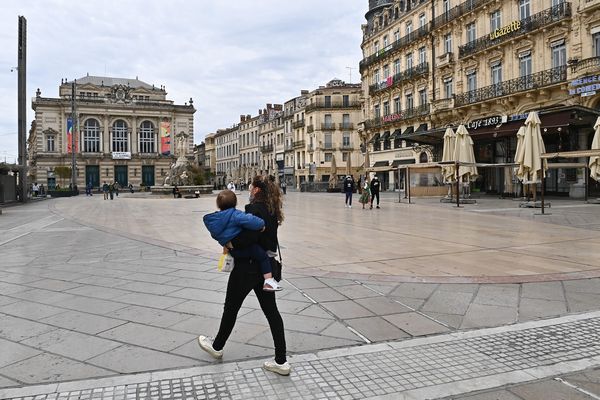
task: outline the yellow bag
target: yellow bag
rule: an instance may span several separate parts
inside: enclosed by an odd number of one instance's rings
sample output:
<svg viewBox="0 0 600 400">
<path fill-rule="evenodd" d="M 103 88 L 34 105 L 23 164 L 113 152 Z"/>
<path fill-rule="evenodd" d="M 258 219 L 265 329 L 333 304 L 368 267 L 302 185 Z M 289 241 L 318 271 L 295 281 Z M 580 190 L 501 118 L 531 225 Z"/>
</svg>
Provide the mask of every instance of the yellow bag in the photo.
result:
<svg viewBox="0 0 600 400">
<path fill-rule="evenodd" d="M 222 254 L 219 259 L 218 266 L 218 271 L 221 272 L 230 272 L 233 270 L 234 266 L 234 258 L 229 254 Z"/>
</svg>

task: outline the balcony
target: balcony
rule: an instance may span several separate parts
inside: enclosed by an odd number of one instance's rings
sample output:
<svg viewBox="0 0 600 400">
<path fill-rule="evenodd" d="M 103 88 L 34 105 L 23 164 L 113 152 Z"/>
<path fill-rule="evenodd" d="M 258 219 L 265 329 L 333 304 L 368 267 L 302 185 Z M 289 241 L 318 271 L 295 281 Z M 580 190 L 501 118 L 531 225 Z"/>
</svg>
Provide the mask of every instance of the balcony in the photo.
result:
<svg viewBox="0 0 600 400">
<path fill-rule="evenodd" d="M 334 150 L 334 146 L 333 143 L 324 143 L 322 147 L 323 150 Z"/>
<path fill-rule="evenodd" d="M 412 44 L 419 39 L 428 35 L 430 31 L 429 24 L 424 26 L 400 38 L 390 45 L 379 51 L 377 53 L 367 57 L 359 63 L 359 70 L 361 73 L 368 67 L 388 56 L 395 53 L 405 47 Z"/>
<path fill-rule="evenodd" d="M 351 143 L 346 143 L 348 144 L 341 144 L 339 147 L 340 150 L 343 151 L 350 151 L 355 149 Z"/>
<path fill-rule="evenodd" d="M 433 29 L 437 29 L 460 17 L 465 15 L 465 14 L 474 10 L 479 7 L 492 2 L 496 0 L 467 0 L 462 3 L 454 7 L 438 16 L 434 18 L 432 25 L 433 25 Z"/>
<path fill-rule="evenodd" d="M 295 129 L 301 128 L 305 126 L 305 120 L 303 119 L 300 120 L 296 121 L 295 120 L 292 124 L 292 128 Z"/>
<path fill-rule="evenodd" d="M 356 108 L 362 107 L 360 101 L 331 101 L 317 100 L 316 102 L 309 104 L 305 107 L 306 112 L 311 111 L 317 109 L 342 109 L 349 108 L 347 109 Z"/>
<path fill-rule="evenodd" d="M 445 98 L 447 99 L 442 99 L 436 100 L 432 103 L 431 110 L 432 114 L 438 111 L 445 111 L 454 108 L 454 98 Z"/>
<path fill-rule="evenodd" d="M 522 20 L 514 21 L 510 24 L 500 28 L 489 34 L 481 37 L 464 45 L 459 47 L 459 58 L 461 58 L 469 56 L 511 40 L 526 33 L 534 31 L 541 28 L 547 28 L 551 25 L 564 19 L 571 17 L 571 3 L 564 2 Z"/>
<path fill-rule="evenodd" d="M 294 141 L 293 144 L 293 148 L 295 149 L 299 149 L 304 148 L 306 144 L 305 140 L 301 140 L 299 141 Z"/>
<path fill-rule="evenodd" d="M 454 57 L 452 52 L 449 52 L 444 54 L 437 57 L 437 60 L 436 67 L 439 68 L 446 66 L 452 65 L 454 62 Z"/>
<path fill-rule="evenodd" d="M 399 73 L 378 84 L 371 85 L 369 88 L 369 93 L 373 94 L 392 88 L 396 87 L 402 83 L 419 77 L 424 76 L 429 74 L 429 65 L 428 61 Z"/>
<path fill-rule="evenodd" d="M 284 151 L 290 151 L 294 149 L 294 142 L 292 141 L 290 142 L 285 144 Z"/>
<path fill-rule="evenodd" d="M 580 12 L 583 13 L 589 13 L 595 10 L 600 7 L 600 0 L 584 0 L 586 1 L 582 3 L 580 7 Z"/>
<path fill-rule="evenodd" d="M 598 57 L 593 57 L 585 59 L 580 61 L 574 62 L 571 65 L 571 73 L 579 73 L 583 72 L 587 73 L 591 73 L 600 71 L 600 57 L 596 56 Z"/>
<path fill-rule="evenodd" d="M 430 104 L 425 104 L 420 106 L 416 107 L 409 108 L 400 112 L 401 113 L 392 114 L 377 118 L 365 121 L 365 128 L 370 129 L 375 129 L 388 126 L 393 125 L 398 122 L 417 117 L 423 116 L 429 114 L 430 110 Z"/>
<path fill-rule="evenodd" d="M 264 153 L 273 152 L 273 145 L 271 144 L 267 145 L 264 145 L 260 147 L 261 152 Z"/>
<path fill-rule="evenodd" d="M 338 129 L 341 130 L 353 130 L 354 128 L 354 124 L 347 122 L 345 123 L 339 123 L 338 125 Z"/>
<path fill-rule="evenodd" d="M 307 128 L 307 133 L 311 133 L 314 132 L 314 125 L 308 125 Z"/>
<path fill-rule="evenodd" d="M 455 96 L 454 102 L 454 106 L 458 107 L 466 105 L 480 102 L 495 98 L 544 87 L 560 83 L 566 81 L 567 77 L 567 66 L 562 66 L 522 77 L 517 78 L 464 93 Z"/>
<path fill-rule="evenodd" d="M 320 130 L 325 131 L 332 131 L 336 130 L 336 127 L 334 123 L 322 123 L 320 126 Z"/>
</svg>

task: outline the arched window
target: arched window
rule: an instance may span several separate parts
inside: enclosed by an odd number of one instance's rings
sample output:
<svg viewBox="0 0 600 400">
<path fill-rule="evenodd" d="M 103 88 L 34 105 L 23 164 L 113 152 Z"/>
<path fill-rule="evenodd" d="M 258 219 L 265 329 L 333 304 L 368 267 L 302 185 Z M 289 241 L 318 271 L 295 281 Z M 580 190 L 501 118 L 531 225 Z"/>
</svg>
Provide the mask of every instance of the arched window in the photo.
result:
<svg viewBox="0 0 600 400">
<path fill-rule="evenodd" d="M 426 152 L 422 152 L 420 155 L 419 163 L 428 163 L 428 156 Z"/>
<path fill-rule="evenodd" d="M 84 122 L 83 137 L 83 152 L 100 152 L 100 126 L 99 122 L 95 119 L 89 119 Z"/>
<path fill-rule="evenodd" d="M 126 122 L 122 120 L 118 120 L 113 123 L 112 129 L 112 152 L 127 152 L 129 147 L 128 144 L 128 127 Z"/>
<path fill-rule="evenodd" d="M 143 121 L 140 126 L 139 131 L 139 153 L 155 153 L 155 129 L 153 123 L 149 121 Z"/>
</svg>

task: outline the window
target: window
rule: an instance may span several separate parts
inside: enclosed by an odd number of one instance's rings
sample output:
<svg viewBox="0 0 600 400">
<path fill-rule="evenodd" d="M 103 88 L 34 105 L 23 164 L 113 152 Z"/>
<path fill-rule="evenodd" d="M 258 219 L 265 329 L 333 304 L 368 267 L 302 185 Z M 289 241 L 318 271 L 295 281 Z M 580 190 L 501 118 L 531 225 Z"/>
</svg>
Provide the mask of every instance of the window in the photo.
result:
<svg viewBox="0 0 600 400">
<path fill-rule="evenodd" d="M 491 66 L 491 75 L 492 85 L 498 85 L 492 89 L 495 91 L 496 95 L 502 95 L 502 89 L 500 84 L 502 81 L 502 66 L 500 62 L 497 62 Z"/>
<path fill-rule="evenodd" d="M 343 107 L 348 107 L 350 106 L 349 95 L 343 95 Z"/>
<path fill-rule="evenodd" d="M 394 40 L 397 42 L 400 38 L 400 34 L 399 30 L 395 32 L 394 35 Z"/>
<path fill-rule="evenodd" d="M 473 91 L 477 89 L 477 76 L 476 71 L 472 71 L 467 73 L 466 78 L 467 76 L 467 91 Z"/>
<path fill-rule="evenodd" d="M 377 40 L 374 44 L 374 54 L 378 54 L 379 50 L 379 43 Z"/>
<path fill-rule="evenodd" d="M 452 98 L 453 94 L 453 79 L 451 78 L 448 78 L 444 79 L 444 88 L 445 98 Z"/>
<path fill-rule="evenodd" d="M 449 13 L 450 9 L 450 0 L 443 0 L 443 13 Z"/>
<path fill-rule="evenodd" d="M 375 84 L 379 84 L 380 82 L 380 70 L 378 69 L 374 72 L 373 79 L 373 83 Z"/>
<path fill-rule="evenodd" d="M 343 129 L 350 129 L 350 115 L 348 114 L 343 114 L 342 117 L 342 125 Z"/>
<path fill-rule="evenodd" d="M 444 53 L 448 53 L 452 52 L 452 37 L 451 33 L 449 33 L 444 36 Z"/>
<path fill-rule="evenodd" d="M 425 27 L 426 25 L 426 17 L 424 13 L 423 13 L 419 15 L 419 26 L 421 29 Z"/>
<path fill-rule="evenodd" d="M 406 25 L 406 34 L 407 36 L 411 34 L 413 30 L 412 27 L 412 22 L 407 22 Z"/>
<path fill-rule="evenodd" d="M 493 32 L 501 27 L 501 11 L 499 10 L 495 10 L 497 11 L 492 12 L 490 16 L 490 26 L 491 32 Z"/>
<path fill-rule="evenodd" d="M 551 45 L 552 53 L 552 68 L 554 68 L 566 65 L 566 48 L 564 39 Z"/>
<path fill-rule="evenodd" d="M 554 7 L 564 4 L 565 0 L 552 0 L 552 7 Z"/>
<path fill-rule="evenodd" d="M 594 56 L 599 57 L 600 55 L 600 33 L 595 33 L 592 38 L 593 38 L 592 43 L 593 41 Z"/>
<path fill-rule="evenodd" d="M 84 122 L 83 139 L 83 152 L 100 152 L 100 126 L 99 122 L 95 119 L 89 119 Z"/>
<path fill-rule="evenodd" d="M 387 35 L 383 37 L 383 46 L 384 50 L 387 49 L 388 43 L 389 45 L 388 41 L 388 37 Z"/>
<path fill-rule="evenodd" d="M 414 54 L 410 53 L 406 55 L 406 70 L 408 70 L 412 68 L 413 66 L 413 55 Z"/>
<path fill-rule="evenodd" d="M 140 125 L 139 134 L 139 153 L 155 153 L 155 143 L 154 136 L 155 138 L 154 132 L 155 132 L 153 123 L 149 121 L 145 121 Z"/>
<path fill-rule="evenodd" d="M 423 89 L 419 91 L 420 105 L 422 106 L 427 104 L 427 93 L 426 89 Z"/>
<path fill-rule="evenodd" d="M 379 105 L 375 105 L 374 108 L 374 112 L 375 118 L 380 118 L 381 114 L 380 116 L 380 107 Z"/>
<path fill-rule="evenodd" d="M 325 107 L 331 107 L 331 96 L 326 96 L 324 97 L 325 103 Z"/>
<path fill-rule="evenodd" d="M 414 102 L 412 93 L 408 93 L 410 94 L 406 94 L 405 99 L 406 97 L 406 109 L 410 109 L 414 107 Z"/>
<path fill-rule="evenodd" d="M 530 17 L 531 13 L 530 4 L 530 0 L 519 0 L 519 16 L 521 20 Z"/>
<path fill-rule="evenodd" d="M 331 162 L 333 157 L 333 154 L 331 153 L 324 153 L 324 161 L 327 162 Z"/>
<path fill-rule="evenodd" d="M 519 55 L 519 67 L 520 77 L 524 77 L 532 74 L 532 63 L 531 52 L 527 52 Z"/>
<path fill-rule="evenodd" d="M 126 122 L 122 120 L 116 120 L 112 127 L 112 152 L 124 152 L 128 151 L 128 128 Z"/>
<path fill-rule="evenodd" d="M 350 134 L 348 133 L 344 133 L 343 136 L 342 141 L 342 145 L 345 147 L 349 147 L 350 145 Z"/>
<path fill-rule="evenodd" d="M 390 113 L 389 101 L 388 103 L 387 101 L 383 103 L 384 115 L 385 116 L 389 115 Z"/>
<path fill-rule="evenodd" d="M 331 114 L 327 114 L 323 117 L 325 118 L 324 121 L 325 128 L 329 128 L 330 129 L 333 127 L 332 116 Z"/>
<path fill-rule="evenodd" d="M 394 74 L 396 75 L 400 73 L 400 59 L 396 59 L 394 62 Z M 598 36 L 599 37 L 600 39 L 600 36 Z"/>
<path fill-rule="evenodd" d="M 325 149 L 330 149 L 333 147 L 332 140 L 332 135 L 331 133 L 327 133 L 325 134 L 324 135 L 324 145 Z"/>
<path fill-rule="evenodd" d="M 347 162 L 348 158 L 348 154 L 349 153 L 346 152 L 342 153 L 342 160 L 343 162 Z"/>
<path fill-rule="evenodd" d="M 46 151 L 49 152 L 54 152 L 56 151 L 55 146 L 55 135 L 51 134 L 47 134 L 49 135 L 46 135 Z"/>
<path fill-rule="evenodd" d="M 400 98 L 398 97 L 397 96 L 394 100 L 394 112 L 396 113 L 400 113 L 401 109 Z"/>
<path fill-rule="evenodd" d="M 476 38 L 476 25 L 474 22 L 469 24 L 466 27 L 466 42 L 468 43 L 473 42 Z"/>
<path fill-rule="evenodd" d="M 389 78 L 390 74 L 390 72 L 389 65 L 385 65 L 383 68 L 383 79 L 386 80 Z"/>
<path fill-rule="evenodd" d="M 418 51 L 419 59 L 419 64 L 424 64 L 426 61 L 426 48 L 424 47 L 420 47 Z"/>
</svg>

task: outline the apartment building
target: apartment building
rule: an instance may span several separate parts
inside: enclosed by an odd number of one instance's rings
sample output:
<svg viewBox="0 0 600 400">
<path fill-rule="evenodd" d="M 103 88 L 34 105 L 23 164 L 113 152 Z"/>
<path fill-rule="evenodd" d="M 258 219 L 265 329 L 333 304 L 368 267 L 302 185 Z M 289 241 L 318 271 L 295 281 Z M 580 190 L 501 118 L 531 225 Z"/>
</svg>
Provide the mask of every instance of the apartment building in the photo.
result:
<svg viewBox="0 0 600 400">
<path fill-rule="evenodd" d="M 226 129 L 219 129 L 214 135 L 216 162 L 216 182 L 219 187 L 226 185 L 229 181 L 239 182 L 240 175 L 239 162 L 239 124 L 236 124 L 231 127 Z"/>
<path fill-rule="evenodd" d="M 597 116 L 600 99 L 593 85 L 600 72 L 600 5 L 598 0 L 565 1 L 561 0 L 433 0 L 425 1 L 371 0 L 363 28 L 363 59 L 360 64 L 365 100 L 364 136 L 368 137 L 371 169 L 381 176 L 384 186 L 395 188 L 393 166 L 405 163 L 422 163 L 440 159 L 443 132 L 447 126 L 466 124 L 474 141 L 477 161 L 487 163 L 509 163 L 513 161 L 517 132 L 530 110 L 539 111 L 547 151 L 589 149 L 593 125 Z M 546 185 L 546 192 L 582 197 L 583 168 L 550 168 Z M 475 189 L 492 193 L 504 193 L 511 190 L 513 182 L 511 174 L 499 168 L 482 168 Z M 432 186 L 439 185 L 442 180 L 433 173 L 424 172 L 421 180 Z"/>
<path fill-rule="evenodd" d="M 284 157 L 284 137 L 283 106 L 280 104 L 267 104 L 266 107 L 262 112 L 262 118 L 259 123 L 259 139 L 261 156 L 260 165 L 260 173 L 276 176 L 283 175 Z"/>
<path fill-rule="evenodd" d="M 240 161 L 240 181 L 246 183 L 252 179 L 259 171 L 259 162 L 260 158 L 259 149 L 259 137 L 258 133 L 259 129 L 259 125 L 262 115 L 262 109 L 257 116 L 253 117 L 250 115 L 240 115 L 239 131 Z"/>
</svg>

